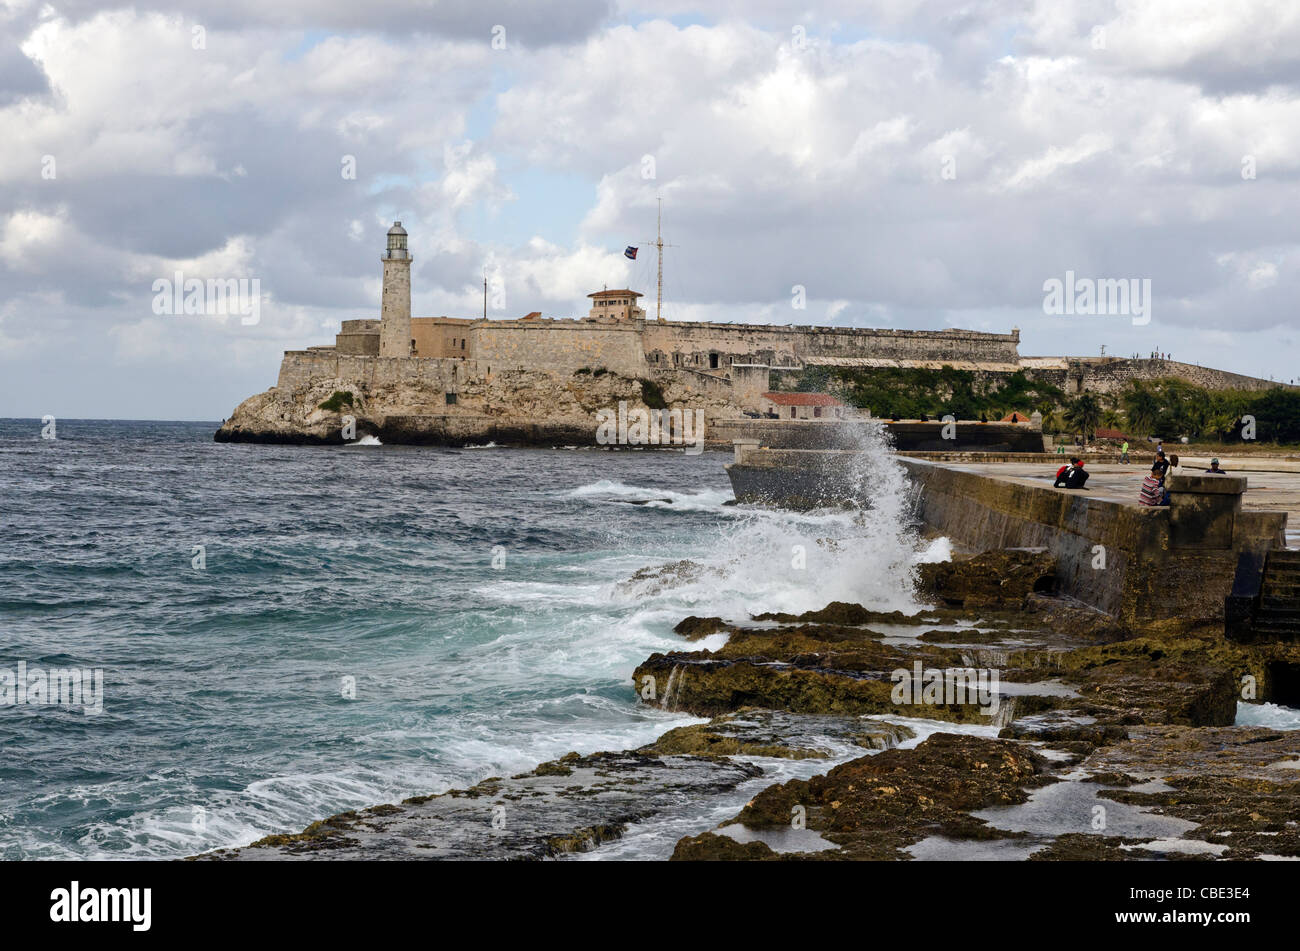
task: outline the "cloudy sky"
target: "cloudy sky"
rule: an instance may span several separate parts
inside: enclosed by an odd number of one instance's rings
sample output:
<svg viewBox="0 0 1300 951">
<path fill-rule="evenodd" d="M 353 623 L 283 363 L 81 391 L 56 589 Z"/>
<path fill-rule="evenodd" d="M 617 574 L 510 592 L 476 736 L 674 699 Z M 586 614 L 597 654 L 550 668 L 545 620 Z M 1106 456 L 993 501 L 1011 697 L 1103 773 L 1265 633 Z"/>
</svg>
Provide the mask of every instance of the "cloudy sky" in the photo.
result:
<svg viewBox="0 0 1300 951">
<path fill-rule="evenodd" d="M 126 7 L 96 0 L 0 0 L 0 416 L 222 419 L 245 397 L 273 385 L 281 351 L 332 341 L 339 319 L 377 315 L 385 228 L 399 217 L 412 236 L 414 314 L 472 316 L 481 310 L 484 272 L 505 292 L 497 317 L 585 314 L 589 291 L 628 283 L 654 297 L 653 249 L 628 262 L 621 250 L 654 240 L 656 198 L 664 205 L 668 318 L 1021 332 L 1022 355 L 1171 352 L 1175 358 L 1278 379 L 1300 378 L 1300 5 L 1294 0 L 642 0 L 274 0 L 146 0 Z M 1044 314 L 1044 281 L 1077 277 L 1150 279 L 1152 318 Z M 258 279 L 261 319 L 154 313 L 154 282 L 180 272 L 187 278 Z M 806 288 L 806 308 L 793 306 L 795 285 Z"/>
</svg>

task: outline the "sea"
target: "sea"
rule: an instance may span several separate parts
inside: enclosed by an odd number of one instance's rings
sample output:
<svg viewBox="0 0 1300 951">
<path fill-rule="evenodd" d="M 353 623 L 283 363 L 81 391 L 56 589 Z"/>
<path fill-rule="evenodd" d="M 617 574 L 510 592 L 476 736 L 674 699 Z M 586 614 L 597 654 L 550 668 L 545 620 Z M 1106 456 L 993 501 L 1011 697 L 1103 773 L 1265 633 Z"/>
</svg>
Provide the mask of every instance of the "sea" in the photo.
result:
<svg viewBox="0 0 1300 951">
<path fill-rule="evenodd" d="M 912 609 L 911 569 L 927 548 L 900 529 L 905 494 L 901 475 L 882 468 L 879 506 L 871 513 L 788 513 L 735 507 L 724 467 L 730 454 L 651 450 L 398 447 L 378 444 L 320 447 L 217 444 L 215 422 L 58 420 L 51 440 L 39 420 L 0 420 L 0 671 L 79 671 L 102 684 L 100 708 L 31 702 L 0 706 L 0 858 L 175 858 L 300 828 L 339 811 L 470 785 L 489 776 L 511 775 L 566 753 L 636 748 L 677 725 L 704 721 L 638 702 L 631 671 L 652 652 L 684 648 L 672 626 L 692 614 L 741 619 L 760 611 L 804 611 L 842 599 L 888 609 Z"/>
<path fill-rule="evenodd" d="M 917 562 L 948 558 L 946 539 L 921 539 L 910 528 L 907 484 L 882 438 L 862 448 L 875 504 L 867 512 L 784 512 L 736 506 L 724 469 L 730 454 L 626 449 L 384 446 L 372 438 L 336 448 L 217 444 L 215 422 L 57 420 L 53 433 L 37 419 L 0 421 L 0 676 L 16 701 L 0 705 L 0 859 L 176 858 L 295 830 L 340 811 L 468 786 L 490 776 L 508 776 L 567 753 L 631 749 L 698 718 L 639 702 L 630 674 L 650 653 L 684 648 L 672 627 L 689 614 L 743 621 L 759 611 L 805 611 L 840 599 L 884 610 L 916 610 L 911 581 Z M 703 803 L 665 827 L 638 829 L 583 859 L 667 857 L 675 840 L 732 816 L 754 790 L 739 789 L 734 800 Z M 17 672 L 77 672 L 101 691 L 80 706 L 16 697 Z M 826 769 L 825 760 L 779 761 L 757 786 Z M 1295 728 L 1297 711 L 1252 706 L 1245 715 L 1267 725 Z M 915 743 L 946 724 L 917 722 Z"/>
</svg>

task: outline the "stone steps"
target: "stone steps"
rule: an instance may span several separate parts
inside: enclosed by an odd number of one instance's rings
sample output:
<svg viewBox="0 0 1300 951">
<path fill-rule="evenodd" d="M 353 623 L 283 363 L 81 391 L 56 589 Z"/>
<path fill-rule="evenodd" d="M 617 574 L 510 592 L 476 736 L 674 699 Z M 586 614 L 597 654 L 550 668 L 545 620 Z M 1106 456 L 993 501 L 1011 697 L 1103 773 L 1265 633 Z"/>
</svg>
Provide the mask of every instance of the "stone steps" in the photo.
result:
<svg viewBox="0 0 1300 951">
<path fill-rule="evenodd" d="M 1285 641 L 1291 641 L 1300 640 L 1300 623 L 1281 623 L 1264 620 L 1256 620 L 1252 630 L 1256 638 L 1271 639 Z"/>
<path fill-rule="evenodd" d="M 1300 640 L 1300 551 L 1282 550 L 1268 553 L 1259 603 L 1252 626 L 1254 636 L 1280 640 Z"/>
</svg>

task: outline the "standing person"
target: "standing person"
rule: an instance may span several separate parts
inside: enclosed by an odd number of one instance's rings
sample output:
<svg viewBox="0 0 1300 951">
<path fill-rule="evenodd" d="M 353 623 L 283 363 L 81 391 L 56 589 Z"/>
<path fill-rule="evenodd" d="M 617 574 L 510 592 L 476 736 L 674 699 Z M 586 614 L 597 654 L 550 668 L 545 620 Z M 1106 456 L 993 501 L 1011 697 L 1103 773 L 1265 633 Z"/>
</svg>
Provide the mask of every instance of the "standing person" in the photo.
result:
<svg viewBox="0 0 1300 951">
<path fill-rule="evenodd" d="M 1210 468 L 1204 470 L 1206 474 L 1226 474 L 1226 470 L 1219 468 L 1219 458 L 1212 458 Z"/>
<path fill-rule="evenodd" d="M 1130 464 L 1129 453 L 1129 444 L 1127 440 L 1124 440 L 1120 448 L 1121 456 L 1120 462 L 1124 464 Z"/>
</svg>

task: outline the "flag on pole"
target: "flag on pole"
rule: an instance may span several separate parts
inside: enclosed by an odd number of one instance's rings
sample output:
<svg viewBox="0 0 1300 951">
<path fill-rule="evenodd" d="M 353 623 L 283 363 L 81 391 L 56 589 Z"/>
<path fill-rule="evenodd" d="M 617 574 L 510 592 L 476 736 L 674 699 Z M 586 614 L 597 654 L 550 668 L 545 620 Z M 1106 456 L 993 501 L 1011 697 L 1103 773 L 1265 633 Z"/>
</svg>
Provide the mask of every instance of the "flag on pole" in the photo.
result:
<svg viewBox="0 0 1300 951">
<path fill-rule="evenodd" d="M 630 259 L 635 260 L 637 256 L 638 248 L 633 246 L 629 246 L 625 249 L 624 256 Z"/>
</svg>

